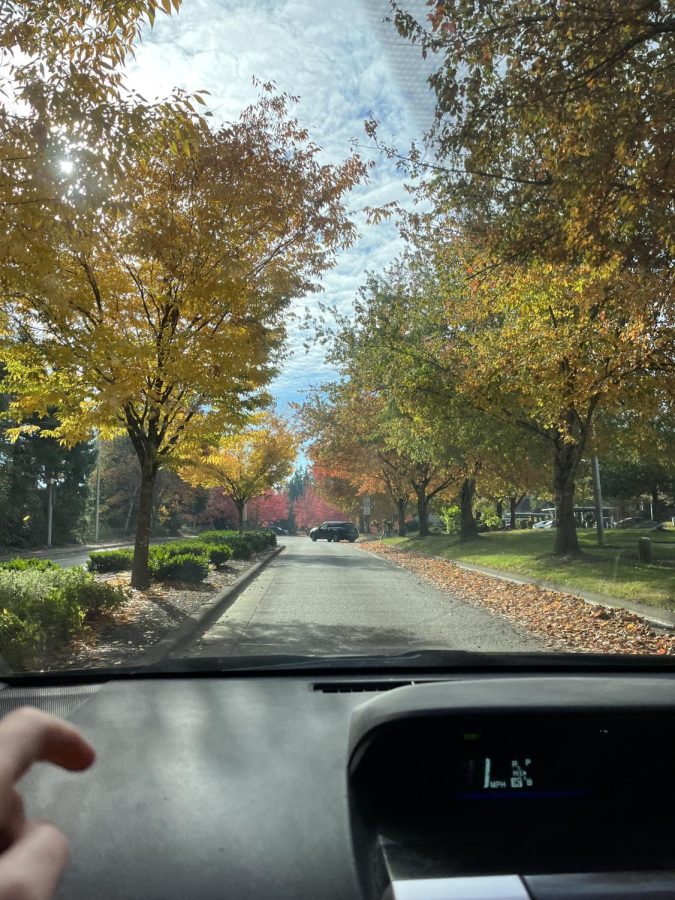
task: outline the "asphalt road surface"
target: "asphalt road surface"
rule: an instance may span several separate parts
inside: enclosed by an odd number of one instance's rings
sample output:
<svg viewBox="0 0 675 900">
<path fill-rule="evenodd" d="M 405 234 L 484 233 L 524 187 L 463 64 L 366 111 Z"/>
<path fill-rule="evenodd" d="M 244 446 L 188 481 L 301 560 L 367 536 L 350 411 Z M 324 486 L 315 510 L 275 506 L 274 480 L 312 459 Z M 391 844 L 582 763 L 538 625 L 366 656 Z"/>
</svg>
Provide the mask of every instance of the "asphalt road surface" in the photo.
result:
<svg viewBox="0 0 675 900">
<path fill-rule="evenodd" d="M 78 566 L 84 566 L 87 564 L 91 550 L 86 551 L 60 556 L 51 557 L 56 564 L 63 568 L 68 568 Z M 127 544 L 102 547 L 103 550 L 111 550 L 131 546 Z"/>
<path fill-rule="evenodd" d="M 311 542 L 308 537 L 282 538 L 287 548 L 271 562 L 239 596 L 217 622 L 181 656 L 213 656 L 277 654 L 344 655 L 390 654 L 423 649 L 443 649 L 494 652 L 525 652 L 545 649 L 537 640 L 489 612 L 462 603 L 460 599 L 405 571 L 348 543 Z"/>
<path fill-rule="evenodd" d="M 133 541 L 128 541 L 123 543 L 113 544 L 92 545 L 86 549 L 71 551 L 55 548 L 51 551 L 38 551 L 29 555 L 44 559 L 50 559 L 62 568 L 68 568 L 78 566 L 86 566 L 91 552 L 100 550 L 104 551 L 125 548 L 131 548 L 134 546 Z M 154 539 L 150 541 L 151 545 L 162 542 L 168 539 Z M 175 540 L 179 538 L 172 538 Z"/>
</svg>

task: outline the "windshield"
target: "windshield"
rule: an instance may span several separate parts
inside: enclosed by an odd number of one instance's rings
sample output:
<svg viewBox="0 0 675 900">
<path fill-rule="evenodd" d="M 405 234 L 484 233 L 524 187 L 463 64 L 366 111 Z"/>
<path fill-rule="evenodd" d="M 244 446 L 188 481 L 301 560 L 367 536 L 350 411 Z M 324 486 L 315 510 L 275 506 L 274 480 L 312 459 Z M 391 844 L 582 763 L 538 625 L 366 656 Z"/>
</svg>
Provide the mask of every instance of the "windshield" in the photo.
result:
<svg viewBox="0 0 675 900">
<path fill-rule="evenodd" d="M 333 4 L 310 0 L 18 0 L 0 7 L 0 664 L 3 674 L 186 664 L 221 667 L 237 659 L 366 657 L 384 660 L 415 652 L 505 655 L 582 653 L 675 656 L 675 309 L 673 297 L 672 13 L 665 2 L 548 3 L 531 0 L 346 0 Z"/>
</svg>

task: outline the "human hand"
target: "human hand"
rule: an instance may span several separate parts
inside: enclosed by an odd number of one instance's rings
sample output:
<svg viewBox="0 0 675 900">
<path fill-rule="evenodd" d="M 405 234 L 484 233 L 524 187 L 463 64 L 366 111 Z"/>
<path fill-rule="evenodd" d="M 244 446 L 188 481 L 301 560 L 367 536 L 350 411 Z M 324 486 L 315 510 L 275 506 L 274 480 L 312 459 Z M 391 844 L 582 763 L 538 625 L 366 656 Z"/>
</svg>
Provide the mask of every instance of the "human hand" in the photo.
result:
<svg viewBox="0 0 675 900">
<path fill-rule="evenodd" d="M 0 900 L 50 900 L 55 890 L 61 873 L 67 861 L 69 851 L 67 839 L 53 824 L 43 821 L 26 822 L 22 799 L 16 788 L 17 782 L 37 760 L 50 762 L 71 771 L 86 770 L 95 760 L 95 751 L 73 726 L 55 717 L 32 708 L 27 707 L 12 712 L 0 720 Z"/>
</svg>

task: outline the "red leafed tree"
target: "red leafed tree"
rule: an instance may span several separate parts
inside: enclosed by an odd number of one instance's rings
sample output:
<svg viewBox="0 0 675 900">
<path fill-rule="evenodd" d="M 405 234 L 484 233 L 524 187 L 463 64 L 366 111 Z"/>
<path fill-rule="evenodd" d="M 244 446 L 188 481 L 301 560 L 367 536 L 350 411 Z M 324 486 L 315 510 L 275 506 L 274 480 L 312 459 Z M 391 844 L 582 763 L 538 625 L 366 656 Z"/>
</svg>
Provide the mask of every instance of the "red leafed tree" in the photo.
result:
<svg viewBox="0 0 675 900">
<path fill-rule="evenodd" d="M 208 492 L 208 502 L 206 511 L 198 518 L 198 523 L 210 527 L 237 527 L 238 514 L 235 506 L 231 499 L 224 495 L 222 488 L 211 488 Z"/>
<path fill-rule="evenodd" d="M 247 506 L 247 518 L 249 523 L 253 522 L 262 526 L 276 523 L 279 521 L 285 521 L 288 516 L 288 495 L 286 491 L 270 491 L 261 496 L 250 501 Z"/>
<path fill-rule="evenodd" d="M 258 498 L 253 499 L 246 504 L 246 518 L 249 525 L 257 525 L 262 526 L 275 523 L 280 520 L 286 520 L 288 516 L 288 500 L 287 491 L 270 491 Z M 208 503 L 206 511 L 198 517 L 198 522 L 209 527 L 237 527 L 238 517 L 237 510 L 232 500 L 225 495 L 222 488 L 215 487 L 209 490 Z"/>
<path fill-rule="evenodd" d="M 327 520 L 349 520 L 351 517 L 319 496 L 312 487 L 308 485 L 303 496 L 298 498 L 295 504 L 295 516 L 296 526 L 302 529 L 311 527 Z"/>
</svg>

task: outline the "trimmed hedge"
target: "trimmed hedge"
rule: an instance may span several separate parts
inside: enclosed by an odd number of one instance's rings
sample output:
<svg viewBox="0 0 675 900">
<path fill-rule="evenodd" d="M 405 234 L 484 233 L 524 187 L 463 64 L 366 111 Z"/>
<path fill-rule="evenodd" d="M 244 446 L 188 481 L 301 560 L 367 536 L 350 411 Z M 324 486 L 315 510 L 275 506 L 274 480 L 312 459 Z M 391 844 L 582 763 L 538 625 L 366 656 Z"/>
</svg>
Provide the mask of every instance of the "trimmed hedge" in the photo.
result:
<svg viewBox="0 0 675 900">
<path fill-rule="evenodd" d="M 20 667 L 28 665 L 37 654 L 64 644 L 81 630 L 88 612 L 117 609 L 127 601 L 127 594 L 120 588 L 97 582 L 93 575 L 77 567 L 69 569 L 32 569 L 0 571 L 0 651 L 10 664 Z"/>
<path fill-rule="evenodd" d="M 172 542 L 162 545 L 163 549 L 173 556 L 187 554 L 201 556 L 205 554 L 208 556 L 209 562 L 218 568 L 225 564 L 232 556 L 232 548 L 227 544 L 214 545 L 194 539 L 190 540 Z"/>
<path fill-rule="evenodd" d="M 218 546 L 207 546 L 210 561 L 216 568 L 220 568 L 226 564 L 233 554 L 232 548 L 226 544 Z"/>
<path fill-rule="evenodd" d="M 220 531 L 204 531 L 199 536 L 199 540 L 209 544 L 221 545 L 226 544 L 232 548 L 234 558 L 249 559 L 252 554 L 276 546 L 277 540 L 275 533 L 267 530 L 252 530 L 241 533 L 233 530 L 224 530 Z"/>
<path fill-rule="evenodd" d="M 198 582 L 208 576 L 208 562 L 220 569 L 230 558 L 249 559 L 256 552 L 276 542 L 276 536 L 271 532 L 246 532 L 243 536 L 234 531 L 212 531 L 203 533 L 193 539 L 173 541 L 151 546 L 149 552 L 150 575 L 153 579 Z M 132 547 L 113 550 L 91 552 L 87 565 L 89 571 L 99 574 L 131 570 L 134 552 Z M 168 564 L 168 560 L 185 556 L 206 559 L 207 569 L 204 573 L 202 564 L 195 566 L 190 562 L 177 566 Z"/>
<path fill-rule="evenodd" d="M 243 536 L 250 542 L 255 552 L 259 552 L 268 548 L 276 545 L 276 535 L 272 532 L 261 530 L 257 530 L 255 531 L 246 531 Z"/>
<path fill-rule="evenodd" d="M 234 537 L 230 536 L 228 540 L 227 546 L 231 547 L 233 558 L 238 559 L 247 560 L 251 558 L 254 552 L 253 548 L 249 542 L 240 536 Z"/>
<path fill-rule="evenodd" d="M 201 582 L 209 575 L 209 559 L 207 547 L 202 547 L 200 552 L 187 552 L 173 549 L 167 544 L 151 548 L 149 561 L 151 577 L 160 581 L 181 581 L 193 583 Z"/>
<path fill-rule="evenodd" d="M 233 559 L 249 559 L 254 553 L 251 543 L 245 537 L 245 536 L 233 531 L 211 531 L 200 534 L 200 540 L 206 544 L 220 546 L 218 547 L 227 546 L 232 550 Z"/>
<path fill-rule="evenodd" d="M 134 553 L 133 548 L 123 548 L 115 550 L 99 551 L 91 553 L 87 565 L 89 571 L 101 574 L 113 572 L 126 571 L 132 568 L 133 555 Z"/>
<path fill-rule="evenodd" d="M 275 532 L 265 529 L 261 529 L 251 533 L 260 535 L 265 540 L 268 547 L 273 547 L 277 545 L 277 535 Z"/>
<path fill-rule="evenodd" d="M 201 532 L 199 535 L 199 541 L 205 543 L 219 545 L 230 543 L 227 541 L 228 536 L 240 537 L 239 533 L 235 531 L 215 530 Z"/>
</svg>

